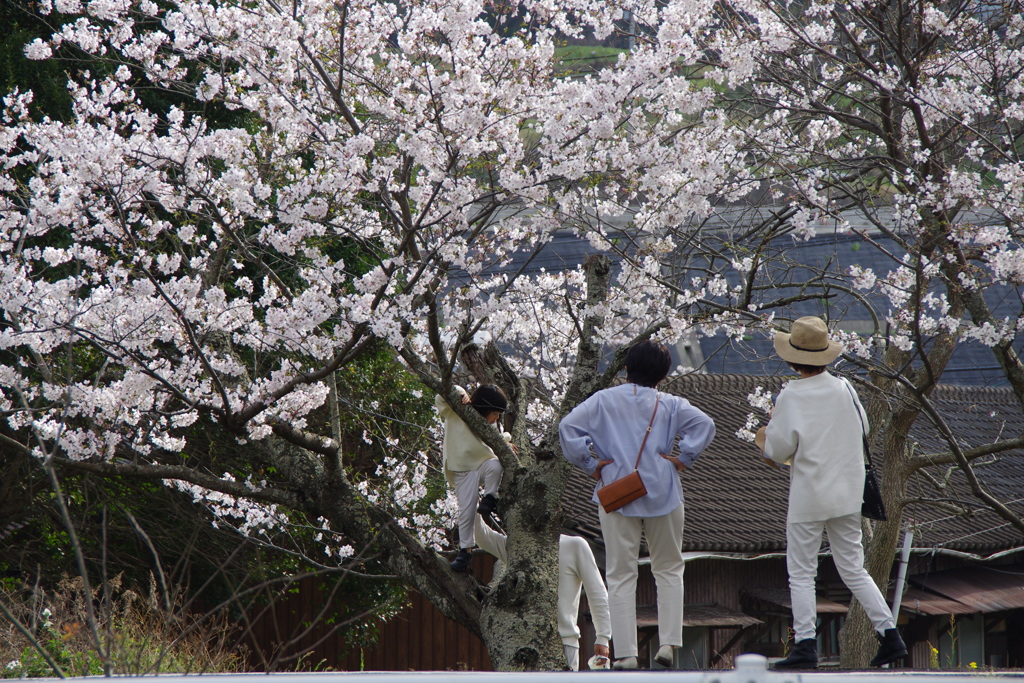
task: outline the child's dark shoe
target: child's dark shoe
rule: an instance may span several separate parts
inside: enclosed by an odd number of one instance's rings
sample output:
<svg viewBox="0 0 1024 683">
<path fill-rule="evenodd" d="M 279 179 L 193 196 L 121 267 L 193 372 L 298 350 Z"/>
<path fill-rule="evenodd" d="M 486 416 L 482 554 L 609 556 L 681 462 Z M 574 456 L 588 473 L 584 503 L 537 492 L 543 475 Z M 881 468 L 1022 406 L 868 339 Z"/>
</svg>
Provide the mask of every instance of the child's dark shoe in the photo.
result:
<svg viewBox="0 0 1024 683">
<path fill-rule="evenodd" d="M 469 549 L 461 548 L 455 558 L 450 564 L 450 568 L 455 572 L 464 573 L 468 571 L 472 560 L 472 555 Z"/>
<path fill-rule="evenodd" d="M 478 507 L 477 512 L 486 519 L 490 515 L 496 510 L 498 500 L 496 496 L 492 494 L 487 494 L 482 497 Z"/>
</svg>

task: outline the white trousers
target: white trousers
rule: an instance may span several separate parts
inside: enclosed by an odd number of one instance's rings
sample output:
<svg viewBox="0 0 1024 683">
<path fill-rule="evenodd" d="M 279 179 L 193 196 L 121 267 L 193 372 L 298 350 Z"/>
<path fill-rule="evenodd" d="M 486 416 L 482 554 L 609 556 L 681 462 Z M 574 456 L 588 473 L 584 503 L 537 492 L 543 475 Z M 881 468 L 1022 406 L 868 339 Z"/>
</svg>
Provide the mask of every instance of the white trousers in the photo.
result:
<svg viewBox="0 0 1024 683">
<path fill-rule="evenodd" d="M 476 544 L 474 530 L 474 524 L 480 494 L 479 489 L 482 484 L 485 495 L 489 494 L 496 495 L 499 488 L 503 472 L 503 468 L 497 458 L 489 458 L 483 462 L 477 470 L 463 471 L 452 471 L 456 496 L 458 504 L 459 544 L 460 548 L 473 548 Z"/>
<path fill-rule="evenodd" d="M 579 650 L 578 646 L 574 647 L 563 643 L 564 653 L 570 670 L 575 671 L 579 671 Z"/>
<path fill-rule="evenodd" d="M 617 512 L 606 513 L 599 505 L 599 517 L 606 550 L 606 578 L 608 587 L 614 655 L 616 659 L 637 656 L 636 593 L 639 548 L 642 534 L 646 537 L 657 593 L 659 645 L 682 646 L 684 561 L 681 550 L 684 520 L 683 506 L 661 517 L 627 517 Z"/>
<path fill-rule="evenodd" d="M 875 629 L 880 633 L 895 626 L 891 611 L 878 587 L 864 567 L 864 556 L 862 544 L 861 514 L 855 513 L 847 516 L 812 522 L 792 522 L 787 524 L 787 562 L 792 606 L 794 637 L 797 642 L 816 637 L 816 605 L 815 582 L 823 530 L 827 531 L 834 562 L 844 583 L 862 606 Z"/>
<path fill-rule="evenodd" d="M 492 529 L 484 524 L 480 515 L 476 513 L 474 530 L 477 543 L 481 549 L 497 558 L 503 565 L 507 566 L 507 540 L 506 536 Z M 579 639 L 564 637 L 563 642 L 564 654 L 569 668 L 573 671 L 579 671 Z"/>
</svg>

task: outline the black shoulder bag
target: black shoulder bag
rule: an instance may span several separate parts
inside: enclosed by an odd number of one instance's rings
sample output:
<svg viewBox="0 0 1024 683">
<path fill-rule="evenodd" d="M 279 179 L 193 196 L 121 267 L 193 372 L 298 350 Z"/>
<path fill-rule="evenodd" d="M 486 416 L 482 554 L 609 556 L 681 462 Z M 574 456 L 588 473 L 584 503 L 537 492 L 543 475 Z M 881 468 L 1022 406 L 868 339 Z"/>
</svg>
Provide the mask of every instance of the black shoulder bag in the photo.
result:
<svg viewBox="0 0 1024 683">
<path fill-rule="evenodd" d="M 861 423 L 862 442 L 865 461 L 865 477 L 862 508 L 861 513 L 863 517 L 881 521 L 886 521 L 887 517 L 879 485 L 876 478 L 871 456 L 863 418 L 857 405 L 852 386 L 846 381 L 847 387 L 854 399 L 854 408 Z"/>
</svg>

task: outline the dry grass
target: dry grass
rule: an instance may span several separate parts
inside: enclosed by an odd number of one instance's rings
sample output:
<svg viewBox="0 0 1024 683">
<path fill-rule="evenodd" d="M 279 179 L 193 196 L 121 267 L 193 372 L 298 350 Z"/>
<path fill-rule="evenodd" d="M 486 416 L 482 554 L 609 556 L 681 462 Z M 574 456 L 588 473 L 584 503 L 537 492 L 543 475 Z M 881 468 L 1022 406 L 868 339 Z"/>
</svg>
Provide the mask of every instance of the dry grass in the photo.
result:
<svg viewBox="0 0 1024 683">
<path fill-rule="evenodd" d="M 182 608 L 182 602 L 159 590 L 153 579 L 146 596 L 124 585 L 120 576 L 93 590 L 92 601 L 96 627 L 91 628 L 81 579 L 64 579 L 50 592 L 37 587 L 17 589 L 0 588 L 0 678 L 51 677 L 58 675 L 54 667 L 67 676 L 115 674 L 197 673 L 241 671 L 244 664 L 244 655 L 235 644 L 234 631 L 226 615 L 192 615 Z"/>
</svg>

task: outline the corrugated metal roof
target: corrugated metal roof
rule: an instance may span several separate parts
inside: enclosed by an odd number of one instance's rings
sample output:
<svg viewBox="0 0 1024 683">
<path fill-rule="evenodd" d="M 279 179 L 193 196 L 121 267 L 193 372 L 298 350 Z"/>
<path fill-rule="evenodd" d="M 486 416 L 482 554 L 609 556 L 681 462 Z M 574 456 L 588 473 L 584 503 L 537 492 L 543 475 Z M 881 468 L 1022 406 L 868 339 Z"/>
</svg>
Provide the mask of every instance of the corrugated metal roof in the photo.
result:
<svg viewBox="0 0 1024 683">
<path fill-rule="evenodd" d="M 802 287 L 822 270 L 840 281 L 846 281 L 851 266 L 858 266 L 881 275 L 898 267 L 905 252 L 899 240 L 875 233 L 871 237 L 876 246 L 867 246 L 861 235 L 822 229 L 808 240 L 795 240 L 788 235 L 777 238 L 767 246 L 771 251 L 786 251 L 787 263 L 767 263 L 768 270 L 760 272 L 756 285 L 787 283 L 796 287 Z M 703 369 L 713 373 L 740 373 L 763 374 L 786 370 L 772 351 L 771 340 L 761 334 L 745 341 L 721 335 L 700 338 L 699 343 L 707 363 Z M 595 252 L 591 245 L 571 230 L 560 230 L 551 235 L 550 240 L 512 254 L 512 263 L 495 265 L 487 272 L 516 271 L 522 269 L 529 274 L 570 270 L 579 267 Z M 841 310 L 847 325 L 871 322 L 859 297 L 866 296 L 876 310 L 888 310 L 889 304 L 878 291 L 850 294 L 843 289 L 829 288 L 827 295 L 793 303 L 784 313 L 792 316 L 823 315 Z M 989 350 L 980 344 L 961 344 L 955 350 L 944 371 L 944 381 L 966 385 L 1006 385 L 1008 381 Z M 996 319 L 1015 319 L 1021 314 L 1022 304 L 1019 292 L 1011 285 L 996 285 L 983 288 L 982 294 Z M 702 256 L 686 253 L 681 286 L 687 287 L 692 273 L 712 267 Z M 717 234 L 705 227 L 702 238 L 713 251 L 717 239 L 732 240 L 730 230 Z M 862 216 L 848 212 L 846 219 L 859 229 L 874 232 Z M 740 272 L 726 267 L 723 273 L 731 287 L 740 284 Z M 973 215 L 966 212 L 964 220 L 986 222 L 993 219 L 983 211 Z M 614 252 L 604 252 L 612 261 L 612 270 L 618 273 L 622 256 Z M 623 228 L 628 215 L 603 219 Z M 623 239 L 627 252 L 635 252 L 635 241 Z M 721 253 L 731 253 L 732 249 L 726 246 Z M 470 276 L 453 274 L 457 278 Z"/>
<path fill-rule="evenodd" d="M 870 246 L 857 234 L 822 231 L 805 241 L 785 236 L 773 240 L 766 249 L 785 251 L 786 263 L 766 262 L 753 286 L 768 284 L 778 288 L 782 282 L 795 289 L 814 279 L 818 271 L 828 272 L 838 281 L 846 281 L 850 267 L 857 266 L 881 276 L 899 266 L 905 251 L 898 240 L 888 236 L 873 235 L 872 240 L 879 246 Z M 755 334 L 750 339 L 740 340 L 720 334 L 713 337 L 700 339 L 700 345 L 707 362 L 704 369 L 713 373 L 771 373 L 785 368 L 774 353 L 769 335 Z M 887 311 L 891 306 L 879 290 L 851 293 L 831 287 L 826 295 L 793 303 L 784 313 L 795 318 L 802 315 L 832 315 L 839 326 L 848 329 L 874 325 L 868 310 L 859 297 L 865 296 L 875 311 Z M 943 372 L 943 381 L 963 385 L 1009 385 L 1006 377 L 990 350 L 982 344 L 967 343 L 956 346 Z M 982 294 L 995 319 L 1015 319 L 1022 313 L 1022 300 L 1017 289 L 1007 284 L 983 287 Z M 746 274 L 728 270 L 724 275 L 731 286 L 739 285 Z M 706 264 L 696 256 L 690 265 L 698 269 Z M 978 215 L 970 219 L 984 222 L 992 218 Z"/>
<path fill-rule="evenodd" d="M 975 566 L 943 571 L 921 576 L 910 577 L 909 581 L 914 585 L 966 605 L 970 612 L 988 613 L 1014 609 L 1024 608 L 1024 566 L 1001 568 Z"/>
<path fill-rule="evenodd" d="M 744 627 L 764 623 L 760 620 L 716 603 L 705 603 L 701 604 L 684 604 L 683 619 L 684 626 L 725 627 Z M 638 605 L 636 609 L 637 623 L 638 628 L 653 627 L 658 626 L 657 609 L 656 605 Z"/>
<path fill-rule="evenodd" d="M 913 612 L 918 614 L 931 615 L 966 614 L 977 612 L 973 607 L 956 600 L 912 587 L 908 587 L 904 592 L 901 602 L 901 612 Z M 892 591 L 890 591 L 889 603 L 892 604 Z"/>
</svg>

